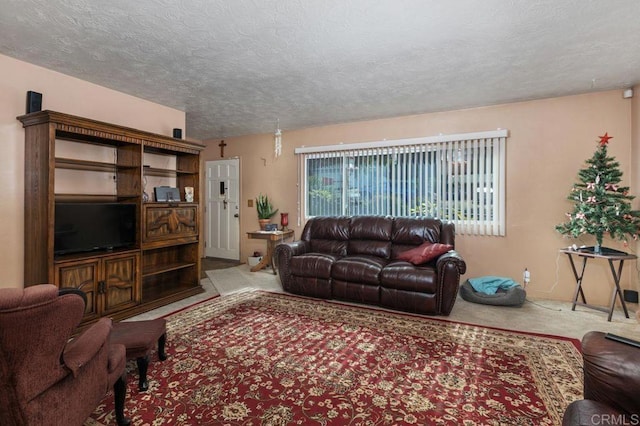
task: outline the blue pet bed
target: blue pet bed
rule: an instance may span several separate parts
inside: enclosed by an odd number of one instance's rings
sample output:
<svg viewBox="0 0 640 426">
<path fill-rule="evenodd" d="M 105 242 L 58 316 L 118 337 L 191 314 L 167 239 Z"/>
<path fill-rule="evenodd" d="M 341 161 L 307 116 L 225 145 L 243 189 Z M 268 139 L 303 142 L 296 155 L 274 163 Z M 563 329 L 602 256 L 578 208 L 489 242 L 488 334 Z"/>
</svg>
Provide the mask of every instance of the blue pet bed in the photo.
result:
<svg viewBox="0 0 640 426">
<path fill-rule="evenodd" d="M 526 292 L 520 285 L 509 279 L 494 277 L 483 277 L 479 278 L 473 278 L 463 282 L 460 289 L 460 295 L 466 301 L 480 304 L 500 306 L 522 306 L 526 299 Z"/>
</svg>

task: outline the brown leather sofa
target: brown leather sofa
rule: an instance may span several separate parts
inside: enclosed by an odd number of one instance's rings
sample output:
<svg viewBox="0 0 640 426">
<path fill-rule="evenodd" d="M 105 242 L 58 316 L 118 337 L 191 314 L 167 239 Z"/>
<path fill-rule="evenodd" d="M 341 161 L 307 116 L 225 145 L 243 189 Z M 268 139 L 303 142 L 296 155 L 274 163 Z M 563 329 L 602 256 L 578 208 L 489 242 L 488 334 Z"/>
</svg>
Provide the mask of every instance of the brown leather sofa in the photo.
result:
<svg viewBox="0 0 640 426">
<path fill-rule="evenodd" d="M 414 313 L 434 315 L 449 315 L 456 299 L 461 275 L 466 272 L 466 263 L 454 249 L 455 237 L 454 224 L 431 218 L 396 218 L 385 216 L 354 216 L 350 217 L 316 217 L 309 220 L 305 226 L 299 241 L 277 245 L 275 255 L 282 285 L 285 291 L 296 294 L 327 299 L 336 299 L 371 304 Z M 447 244 L 451 250 L 425 263 L 417 264 L 398 259 L 404 253 L 430 245 L 424 242 Z"/>
<path fill-rule="evenodd" d="M 604 333 L 592 331 L 583 336 L 582 342 L 584 381 L 584 399 L 575 401 L 568 406 L 563 417 L 563 426 L 604 425 L 640 425 L 640 348 L 615 341 L 606 339 Z"/>
</svg>

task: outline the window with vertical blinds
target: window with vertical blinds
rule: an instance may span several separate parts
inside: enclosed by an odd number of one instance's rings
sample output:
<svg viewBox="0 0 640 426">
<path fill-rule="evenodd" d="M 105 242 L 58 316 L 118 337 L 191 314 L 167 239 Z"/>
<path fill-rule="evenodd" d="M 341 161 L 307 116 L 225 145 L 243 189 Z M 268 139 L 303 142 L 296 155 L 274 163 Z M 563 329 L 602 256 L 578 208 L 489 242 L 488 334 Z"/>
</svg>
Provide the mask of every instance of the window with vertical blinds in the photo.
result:
<svg viewBox="0 0 640 426">
<path fill-rule="evenodd" d="M 305 218 L 330 215 L 363 215 L 428 216 L 453 221 L 459 234 L 482 235 L 504 235 L 505 223 L 505 144 L 508 133 L 506 129 L 494 131 L 377 142 L 298 148 L 294 151 L 299 157 L 301 211 Z"/>
</svg>

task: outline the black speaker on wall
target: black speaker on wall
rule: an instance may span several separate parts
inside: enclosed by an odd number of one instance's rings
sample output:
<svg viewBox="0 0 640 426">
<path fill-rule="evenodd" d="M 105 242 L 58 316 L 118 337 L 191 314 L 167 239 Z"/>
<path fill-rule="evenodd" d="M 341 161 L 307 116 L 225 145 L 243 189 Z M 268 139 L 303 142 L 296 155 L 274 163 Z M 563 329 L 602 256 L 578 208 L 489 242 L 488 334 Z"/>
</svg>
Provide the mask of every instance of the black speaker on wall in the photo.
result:
<svg viewBox="0 0 640 426">
<path fill-rule="evenodd" d="M 29 113 L 41 111 L 42 107 L 42 94 L 34 91 L 27 91 L 26 109 L 26 113 Z"/>
<path fill-rule="evenodd" d="M 176 138 L 181 139 L 182 137 L 182 129 L 178 128 L 174 128 L 173 131 L 173 137 Z"/>
</svg>

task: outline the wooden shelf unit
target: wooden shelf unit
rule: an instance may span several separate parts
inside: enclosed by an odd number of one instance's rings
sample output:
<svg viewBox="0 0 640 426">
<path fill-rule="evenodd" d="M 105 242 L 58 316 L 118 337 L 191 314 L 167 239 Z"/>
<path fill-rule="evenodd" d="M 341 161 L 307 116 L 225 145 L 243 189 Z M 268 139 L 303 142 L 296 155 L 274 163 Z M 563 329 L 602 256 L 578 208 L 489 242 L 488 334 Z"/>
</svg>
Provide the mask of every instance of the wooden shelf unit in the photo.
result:
<svg viewBox="0 0 640 426">
<path fill-rule="evenodd" d="M 17 117 L 22 123 L 25 130 L 25 244 L 24 286 L 46 283 L 54 283 L 59 286 L 85 288 L 92 299 L 85 316 L 85 323 L 91 322 L 106 314 L 120 320 L 203 291 L 200 285 L 200 218 L 199 209 L 200 153 L 204 145 L 126 127 L 52 111 L 41 111 Z M 95 252 L 54 257 L 55 203 L 61 201 L 86 202 L 110 201 L 136 203 L 136 245 L 125 253 L 109 252 Z M 70 170 L 88 174 L 107 173 L 114 175 L 114 194 L 85 191 L 70 193 L 56 191 L 56 170 Z M 194 187 L 194 202 L 174 204 L 143 202 L 144 183 L 147 175 L 172 178 L 182 195 L 185 187 Z M 56 157 L 56 146 L 59 140 L 84 144 L 99 145 L 115 151 L 113 162 L 73 157 L 67 153 Z M 170 157 L 175 164 L 175 168 L 145 167 L 144 162 L 146 154 Z M 111 283 L 105 276 L 114 270 L 124 278 Z M 170 215 L 169 220 L 162 221 L 162 211 Z M 146 223 L 151 216 L 154 220 L 154 224 Z M 147 214 L 158 209 L 161 213 Z"/>
</svg>

